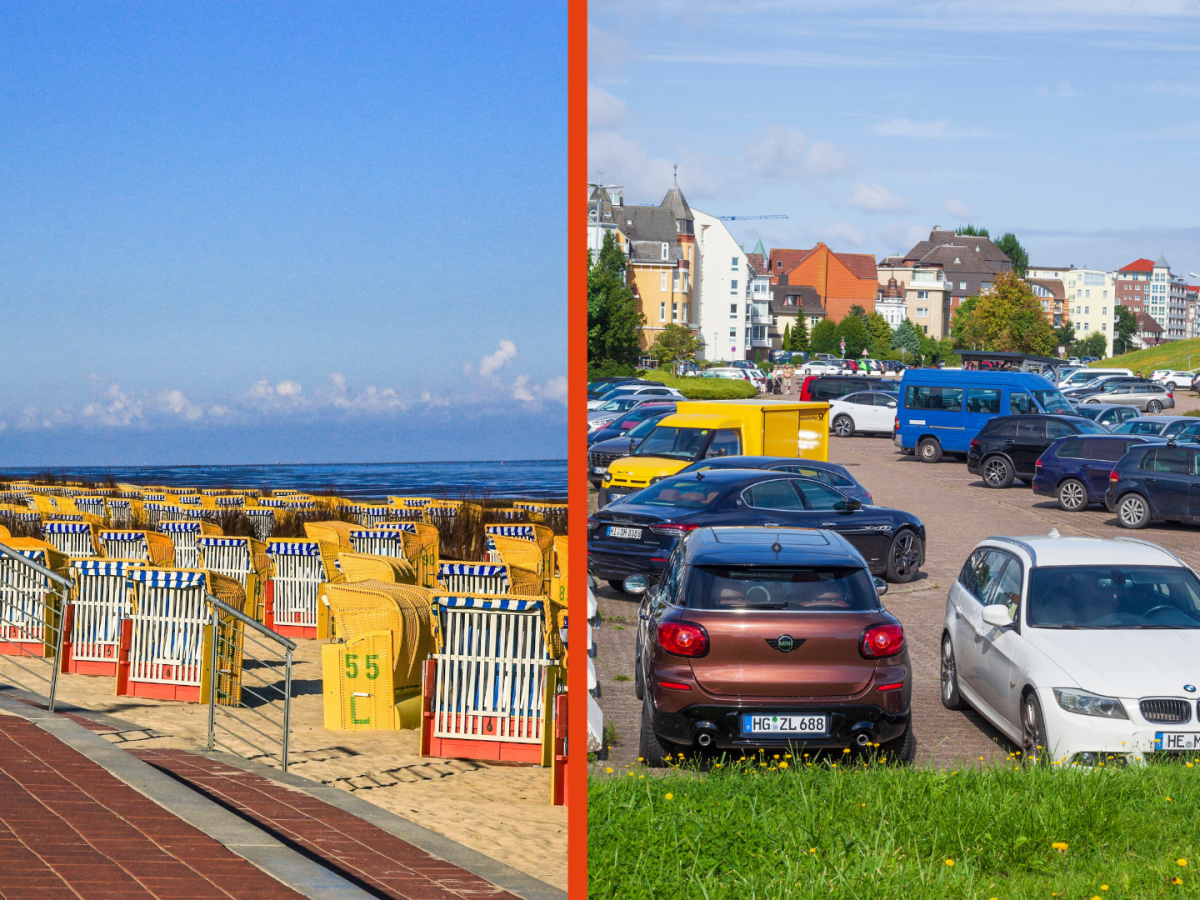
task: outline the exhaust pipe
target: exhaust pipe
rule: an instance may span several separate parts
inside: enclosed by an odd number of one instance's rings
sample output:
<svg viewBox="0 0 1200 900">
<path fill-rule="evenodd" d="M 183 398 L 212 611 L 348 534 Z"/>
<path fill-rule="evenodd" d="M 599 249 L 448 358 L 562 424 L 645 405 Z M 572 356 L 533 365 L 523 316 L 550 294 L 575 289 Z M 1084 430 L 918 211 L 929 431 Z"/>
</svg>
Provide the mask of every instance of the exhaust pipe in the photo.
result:
<svg viewBox="0 0 1200 900">
<path fill-rule="evenodd" d="M 698 736 L 698 743 L 700 747 L 708 747 L 711 743 L 712 738 L 709 734 L 705 733 Z"/>
<path fill-rule="evenodd" d="M 855 739 L 856 742 L 859 747 L 866 747 L 870 742 L 870 736 L 864 732 L 860 732 Z"/>
</svg>

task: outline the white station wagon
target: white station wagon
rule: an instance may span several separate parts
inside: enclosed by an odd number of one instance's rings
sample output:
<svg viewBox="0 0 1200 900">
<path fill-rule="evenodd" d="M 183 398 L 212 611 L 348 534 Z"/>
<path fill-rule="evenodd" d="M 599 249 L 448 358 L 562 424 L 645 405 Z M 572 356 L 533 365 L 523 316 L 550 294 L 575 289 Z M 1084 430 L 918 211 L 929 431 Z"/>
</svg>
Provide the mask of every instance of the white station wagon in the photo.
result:
<svg viewBox="0 0 1200 900">
<path fill-rule="evenodd" d="M 1146 753 L 1200 751 L 1200 721 L 1197 704 L 1200 675 L 1200 578 L 1178 558 L 1158 545 L 1131 538 L 1064 537 L 1053 531 L 1049 535 L 987 538 L 970 555 L 948 595 L 941 649 L 941 698 L 948 709 L 974 708 L 1035 761 L 1088 765 L 1113 757 L 1139 762 Z"/>
</svg>

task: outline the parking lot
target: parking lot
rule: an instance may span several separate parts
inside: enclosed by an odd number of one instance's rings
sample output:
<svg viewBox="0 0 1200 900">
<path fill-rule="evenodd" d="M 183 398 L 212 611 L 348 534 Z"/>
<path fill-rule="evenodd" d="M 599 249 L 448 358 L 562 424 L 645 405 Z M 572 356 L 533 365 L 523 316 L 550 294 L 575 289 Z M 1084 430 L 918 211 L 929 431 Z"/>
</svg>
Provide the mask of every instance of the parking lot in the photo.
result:
<svg viewBox="0 0 1200 900">
<path fill-rule="evenodd" d="M 919 761 L 944 767 L 1003 758 L 1012 748 L 974 712 L 951 712 L 939 700 L 939 645 L 947 591 L 975 543 L 991 535 L 1045 534 L 1055 527 L 1061 532 L 1107 537 L 1126 535 L 1155 541 L 1176 554 L 1189 565 L 1200 570 L 1200 527 L 1155 524 L 1137 533 L 1120 528 L 1112 514 L 1097 506 L 1075 514 L 1060 511 L 1054 501 L 1037 495 L 1020 481 L 1005 490 L 988 490 L 977 477 L 968 474 L 965 462 L 948 457 L 931 466 L 899 452 L 888 437 L 830 438 L 829 460 L 847 466 L 872 495 L 877 504 L 906 510 L 919 516 L 927 527 L 926 561 L 920 579 L 908 585 L 893 585 L 884 603 L 905 625 L 914 673 L 913 709 Z M 616 736 L 609 757 L 617 766 L 636 761 L 641 704 L 635 697 L 632 678 L 638 604 L 603 585 L 596 591 L 603 623 L 595 633 L 597 674 L 603 693 L 598 702 Z M 1178 391 L 1173 415 L 1200 408 L 1200 397 Z"/>
</svg>

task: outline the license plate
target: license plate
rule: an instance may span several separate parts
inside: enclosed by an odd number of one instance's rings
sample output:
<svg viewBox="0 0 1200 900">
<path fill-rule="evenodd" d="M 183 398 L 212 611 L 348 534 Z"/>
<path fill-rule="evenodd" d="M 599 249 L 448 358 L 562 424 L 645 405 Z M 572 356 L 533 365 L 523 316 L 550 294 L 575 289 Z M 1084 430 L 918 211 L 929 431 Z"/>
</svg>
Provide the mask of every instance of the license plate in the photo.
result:
<svg viewBox="0 0 1200 900">
<path fill-rule="evenodd" d="M 1164 751 L 1191 751 L 1200 750 L 1200 733 L 1157 732 L 1155 736 L 1155 750 Z"/>
<path fill-rule="evenodd" d="M 633 491 L 614 491 L 610 490 L 609 494 L 609 498 L 610 502 L 626 496 Z"/>
<path fill-rule="evenodd" d="M 799 735 L 825 737 L 828 733 L 828 717 L 824 715 L 742 714 L 742 732 L 747 735 L 770 734 Z"/>
<path fill-rule="evenodd" d="M 616 538 L 638 540 L 642 538 L 643 529 L 639 528 L 635 528 L 616 526 L 608 526 L 607 531 L 608 536 Z"/>
<path fill-rule="evenodd" d="M 593 470 L 595 474 L 604 474 L 607 470 L 607 466 L 595 466 Z"/>
</svg>

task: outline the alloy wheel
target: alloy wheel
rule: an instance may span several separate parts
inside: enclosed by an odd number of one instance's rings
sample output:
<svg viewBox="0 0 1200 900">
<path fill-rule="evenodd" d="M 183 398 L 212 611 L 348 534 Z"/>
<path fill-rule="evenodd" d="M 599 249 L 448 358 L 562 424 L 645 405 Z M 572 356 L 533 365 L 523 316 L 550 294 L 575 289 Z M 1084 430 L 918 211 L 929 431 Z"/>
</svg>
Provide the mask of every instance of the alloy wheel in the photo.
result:
<svg viewBox="0 0 1200 900">
<path fill-rule="evenodd" d="M 1154 414 L 1161 412 L 1162 408 L 1162 404 L 1156 400 L 1152 400 L 1147 405 L 1147 412 Z"/>
<path fill-rule="evenodd" d="M 834 429 L 836 434 L 840 437 L 847 437 L 852 435 L 854 430 L 853 422 L 846 416 L 839 416 L 834 423 Z"/>
<path fill-rule="evenodd" d="M 1119 516 L 1122 524 L 1128 527 L 1139 527 L 1146 515 L 1145 503 L 1140 496 L 1135 494 L 1122 499 L 1119 509 Z"/>
<path fill-rule="evenodd" d="M 941 689 L 944 702 L 948 702 L 952 697 L 954 692 L 956 675 L 952 648 L 949 639 L 943 639 L 941 653 Z"/>
<path fill-rule="evenodd" d="M 1071 480 L 1064 483 L 1059 489 L 1059 500 L 1064 508 L 1071 511 L 1076 511 L 1083 508 L 1086 504 L 1086 493 L 1084 487 L 1077 481 Z"/>
<path fill-rule="evenodd" d="M 909 580 L 918 568 L 920 556 L 917 546 L 916 536 L 910 531 L 904 530 L 895 540 L 892 547 L 892 568 L 896 575 L 903 581 Z"/>
<path fill-rule="evenodd" d="M 1001 485 L 1006 481 L 1007 475 L 1007 464 L 1004 460 L 998 459 L 993 459 L 984 464 L 983 471 L 984 479 L 990 486 L 997 487 Z"/>
<path fill-rule="evenodd" d="M 1035 763 L 1043 762 L 1047 753 L 1043 740 L 1039 709 L 1034 695 L 1030 693 L 1026 698 L 1023 704 L 1022 721 L 1022 748 L 1027 761 Z"/>
</svg>

